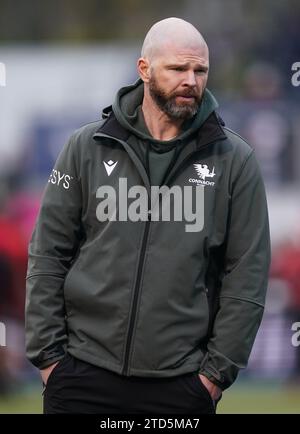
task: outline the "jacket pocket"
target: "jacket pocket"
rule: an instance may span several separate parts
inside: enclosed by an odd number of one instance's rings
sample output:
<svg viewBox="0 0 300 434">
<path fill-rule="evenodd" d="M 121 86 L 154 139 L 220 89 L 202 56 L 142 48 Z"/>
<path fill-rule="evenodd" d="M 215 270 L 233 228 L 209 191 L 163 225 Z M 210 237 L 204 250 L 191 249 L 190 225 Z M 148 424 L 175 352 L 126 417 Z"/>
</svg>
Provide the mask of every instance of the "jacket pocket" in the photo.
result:
<svg viewBox="0 0 300 434">
<path fill-rule="evenodd" d="M 207 400 L 208 400 L 215 410 L 216 404 L 209 392 L 205 385 L 203 383 L 197 371 L 193 375 L 194 382 L 195 382 L 198 389 L 202 395 L 206 395 Z"/>
<path fill-rule="evenodd" d="M 54 368 L 52 370 L 49 376 L 48 375 L 47 384 L 43 383 L 43 389 L 42 394 L 44 394 L 46 390 L 49 386 L 49 383 L 51 386 L 51 384 L 55 378 L 56 373 L 64 366 L 69 359 L 70 357 L 68 353 L 65 353 L 64 357 L 60 360 L 58 362 Z"/>
</svg>

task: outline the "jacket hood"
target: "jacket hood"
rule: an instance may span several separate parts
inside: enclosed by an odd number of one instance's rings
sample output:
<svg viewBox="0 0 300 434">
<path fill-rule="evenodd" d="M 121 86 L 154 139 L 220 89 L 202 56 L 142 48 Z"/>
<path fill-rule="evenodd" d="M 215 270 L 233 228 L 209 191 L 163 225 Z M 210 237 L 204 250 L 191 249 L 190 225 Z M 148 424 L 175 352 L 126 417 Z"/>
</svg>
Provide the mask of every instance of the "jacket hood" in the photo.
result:
<svg viewBox="0 0 300 434">
<path fill-rule="evenodd" d="M 152 137 L 146 127 L 145 128 L 141 127 L 140 116 L 140 108 L 143 100 L 144 90 L 143 80 L 139 79 L 131 85 L 123 87 L 119 90 L 112 106 L 106 107 L 103 111 L 103 117 L 106 117 L 108 112 L 112 110 L 113 111 L 118 122 L 127 130 L 139 137 L 145 140 L 146 139 L 155 142 L 162 142 Z M 182 133 L 172 140 L 167 141 L 171 144 L 173 142 L 184 139 L 200 128 L 204 122 L 215 110 L 218 106 L 218 103 L 210 91 L 207 88 L 204 93 L 203 98 L 198 111 L 194 117 L 184 123 Z"/>
</svg>

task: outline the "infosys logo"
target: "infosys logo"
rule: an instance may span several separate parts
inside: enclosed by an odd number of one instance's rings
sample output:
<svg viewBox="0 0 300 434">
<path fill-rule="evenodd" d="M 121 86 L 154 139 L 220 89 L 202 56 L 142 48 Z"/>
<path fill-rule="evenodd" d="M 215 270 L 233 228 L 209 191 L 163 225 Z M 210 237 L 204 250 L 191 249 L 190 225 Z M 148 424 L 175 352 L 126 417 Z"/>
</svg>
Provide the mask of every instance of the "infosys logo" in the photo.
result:
<svg viewBox="0 0 300 434">
<path fill-rule="evenodd" d="M 73 177 L 67 174 L 60 172 L 59 170 L 53 169 L 50 175 L 48 182 L 58 186 L 62 186 L 63 188 L 67 190 L 70 186 L 70 182 L 73 178 Z"/>
</svg>

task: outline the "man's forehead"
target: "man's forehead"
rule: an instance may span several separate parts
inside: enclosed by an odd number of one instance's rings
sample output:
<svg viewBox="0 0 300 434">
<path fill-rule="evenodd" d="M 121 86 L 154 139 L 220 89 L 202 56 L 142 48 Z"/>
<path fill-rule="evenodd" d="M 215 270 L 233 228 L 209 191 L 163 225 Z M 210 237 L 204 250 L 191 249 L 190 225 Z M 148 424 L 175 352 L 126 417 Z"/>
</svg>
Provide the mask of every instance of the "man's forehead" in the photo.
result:
<svg viewBox="0 0 300 434">
<path fill-rule="evenodd" d="M 207 48 L 203 45 L 193 46 L 194 45 L 187 46 L 177 45 L 179 44 L 168 43 L 158 49 L 157 54 L 157 62 L 164 64 L 175 63 L 183 63 L 196 62 L 208 65 L 209 61 L 209 57 Z"/>
</svg>

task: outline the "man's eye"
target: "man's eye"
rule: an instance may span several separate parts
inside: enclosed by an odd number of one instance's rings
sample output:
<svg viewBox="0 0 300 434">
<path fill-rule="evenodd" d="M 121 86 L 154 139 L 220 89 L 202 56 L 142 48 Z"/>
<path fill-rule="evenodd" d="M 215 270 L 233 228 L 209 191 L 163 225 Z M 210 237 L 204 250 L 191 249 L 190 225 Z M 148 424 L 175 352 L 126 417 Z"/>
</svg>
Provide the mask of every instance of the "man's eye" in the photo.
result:
<svg viewBox="0 0 300 434">
<path fill-rule="evenodd" d="M 202 74 L 206 73 L 206 70 L 202 69 L 198 69 L 200 70 L 196 70 L 195 73 L 198 74 Z"/>
</svg>

